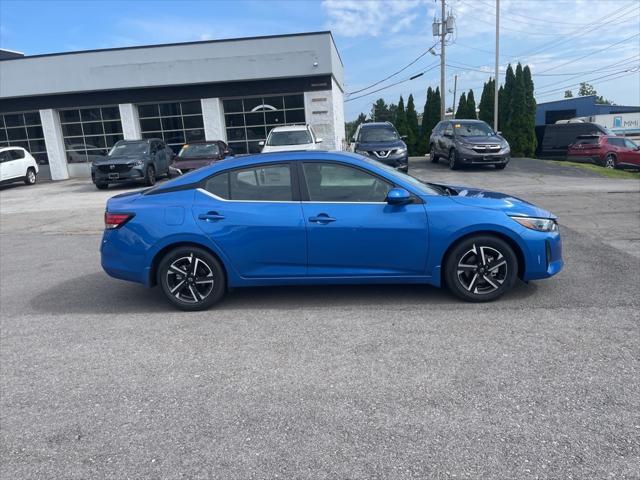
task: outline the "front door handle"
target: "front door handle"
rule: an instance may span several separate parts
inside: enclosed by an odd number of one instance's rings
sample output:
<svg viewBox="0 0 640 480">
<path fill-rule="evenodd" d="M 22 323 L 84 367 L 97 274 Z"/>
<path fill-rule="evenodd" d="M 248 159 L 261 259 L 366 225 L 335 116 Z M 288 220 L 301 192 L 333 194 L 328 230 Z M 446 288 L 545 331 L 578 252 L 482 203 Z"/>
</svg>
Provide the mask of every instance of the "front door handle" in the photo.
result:
<svg viewBox="0 0 640 480">
<path fill-rule="evenodd" d="M 336 221 L 336 219 L 327 215 L 328 214 L 321 213 L 321 214 L 309 218 L 309 221 L 313 223 L 326 224 Z"/>
<path fill-rule="evenodd" d="M 210 222 L 215 221 L 217 221 L 225 219 L 225 215 L 221 215 L 214 211 L 213 211 L 203 214 L 201 214 L 197 217 L 201 220 L 210 221 Z"/>
</svg>

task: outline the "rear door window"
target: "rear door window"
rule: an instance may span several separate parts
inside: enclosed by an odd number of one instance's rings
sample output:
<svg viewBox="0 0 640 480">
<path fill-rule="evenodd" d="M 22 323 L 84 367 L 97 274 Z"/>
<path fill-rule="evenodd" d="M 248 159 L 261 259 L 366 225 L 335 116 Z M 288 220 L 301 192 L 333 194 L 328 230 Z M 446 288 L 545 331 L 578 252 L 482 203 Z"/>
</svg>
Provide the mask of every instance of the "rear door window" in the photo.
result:
<svg viewBox="0 0 640 480">
<path fill-rule="evenodd" d="M 205 187 L 207 191 L 221 198 L 231 200 L 254 201 L 292 201 L 293 197 L 290 167 L 288 164 L 278 164 L 276 165 L 265 165 L 244 169 L 234 170 L 216 175 L 208 180 Z"/>
<path fill-rule="evenodd" d="M 9 152 L 12 158 L 12 159 L 17 160 L 25 158 L 25 153 L 23 150 L 19 149 L 13 149 L 15 150 L 10 150 Z"/>
</svg>

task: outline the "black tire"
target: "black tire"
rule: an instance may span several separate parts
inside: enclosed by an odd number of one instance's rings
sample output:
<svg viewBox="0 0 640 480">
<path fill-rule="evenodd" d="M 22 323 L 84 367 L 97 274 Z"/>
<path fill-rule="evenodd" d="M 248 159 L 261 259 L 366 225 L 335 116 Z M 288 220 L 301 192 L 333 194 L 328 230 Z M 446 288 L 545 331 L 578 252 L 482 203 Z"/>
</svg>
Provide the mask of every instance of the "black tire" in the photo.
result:
<svg viewBox="0 0 640 480">
<path fill-rule="evenodd" d="M 501 296 L 512 288 L 517 278 L 518 265 L 516 256 L 512 248 L 504 241 L 497 237 L 486 235 L 478 235 L 467 238 L 455 245 L 448 255 L 445 264 L 444 278 L 447 286 L 452 293 L 463 300 L 471 302 L 485 302 L 494 300 Z"/>
<path fill-rule="evenodd" d="M 105 190 L 108 189 L 108 184 L 104 183 L 96 183 L 95 185 L 97 189 L 101 190 Z"/>
<path fill-rule="evenodd" d="M 496 170 L 504 170 L 506 168 L 507 164 L 508 163 L 503 163 L 505 164 L 496 164 L 495 167 Z"/>
<path fill-rule="evenodd" d="M 156 173 L 155 169 L 153 165 L 149 165 L 146 170 L 145 183 L 147 186 L 151 186 L 155 185 L 156 181 Z"/>
<path fill-rule="evenodd" d="M 226 289 L 226 275 L 219 261 L 210 253 L 203 248 L 186 246 L 176 248 L 167 253 L 160 262 L 157 273 L 157 281 L 169 302 L 178 308 L 185 311 L 197 311 L 207 309 L 222 299 Z M 176 268 L 185 272 L 184 277 L 176 272 Z M 189 270 L 195 264 L 195 273 Z"/>
<path fill-rule="evenodd" d="M 36 183 L 37 179 L 37 175 L 34 168 L 30 166 L 27 170 L 24 180 L 25 185 L 33 185 Z"/>
<path fill-rule="evenodd" d="M 451 149 L 449 155 L 449 166 L 451 170 L 458 170 L 459 168 L 459 164 L 457 158 L 457 153 L 455 149 Z"/>
<path fill-rule="evenodd" d="M 608 154 L 605 158 L 602 166 L 606 168 L 612 169 L 616 169 L 617 167 L 617 159 L 615 155 L 613 154 Z"/>
<path fill-rule="evenodd" d="M 429 155 L 430 161 L 433 163 L 438 163 L 439 159 L 438 155 L 436 154 L 434 145 L 432 145 L 430 146 Z"/>
</svg>

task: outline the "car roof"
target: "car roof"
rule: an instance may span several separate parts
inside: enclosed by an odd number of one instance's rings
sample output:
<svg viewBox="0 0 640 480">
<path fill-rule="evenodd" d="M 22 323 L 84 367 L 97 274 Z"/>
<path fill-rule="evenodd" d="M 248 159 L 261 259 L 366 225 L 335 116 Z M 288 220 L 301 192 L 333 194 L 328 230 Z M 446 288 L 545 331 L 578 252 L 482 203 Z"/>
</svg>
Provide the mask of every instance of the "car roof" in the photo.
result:
<svg viewBox="0 0 640 480">
<path fill-rule="evenodd" d="M 3 151 L 13 149 L 19 149 L 27 151 L 25 148 L 17 146 L 2 146 L 1 148 L 0 146 L 0 151 Z"/>
<path fill-rule="evenodd" d="M 361 128 L 383 127 L 388 128 L 396 128 L 389 122 L 367 122 L 369 123 L 365 123 L 361 124 Z"/>
<path fill-rule="evenodd" d="M 297 131 L 308 130 L 308 125 L 289 125 L 285 126 L 279 126 L 272 129 L 271 132 L 292 131 Z"/>
</svg>

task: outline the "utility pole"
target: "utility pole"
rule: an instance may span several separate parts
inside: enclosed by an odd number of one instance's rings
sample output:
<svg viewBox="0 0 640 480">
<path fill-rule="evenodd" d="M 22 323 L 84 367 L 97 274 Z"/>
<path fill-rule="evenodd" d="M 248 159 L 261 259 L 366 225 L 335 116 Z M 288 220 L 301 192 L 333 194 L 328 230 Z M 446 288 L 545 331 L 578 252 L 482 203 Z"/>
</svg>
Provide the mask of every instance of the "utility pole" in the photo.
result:
<svg viewBox="0 0 640 480">
<path fill-rule="evenodd" d="M 496 42 L 495 51 L 495 82 L 494 105 L 494 130 L 498 132 L 498 120 L 499 80 L 499 26 L 500 0 L 496 0 L 496 27 L 495 44 Z"/>
<path fill-rule="evenodd" d="M 456 100 L 457 82 L 457 73 L 454 77 L 454 81 L 453 98 L 453 106 L 452 110 L 454 113 L 455 116 L 456 106 Z"/>
<path fill-rule="evenodd" d="M 441 0 L 441 39 L 440 37 L 441 45 L 440 57 L 441 63 L 441 76 L 440 83 L 441 105 L 440 119 L 443 120 L 445 119 L 446 106 L 445 99 L 445 92 L 446 94 L 445 85 L 445 39 L 447 32 L 446 8 L 445 4 L 445 0 Z"/>
</svg>

